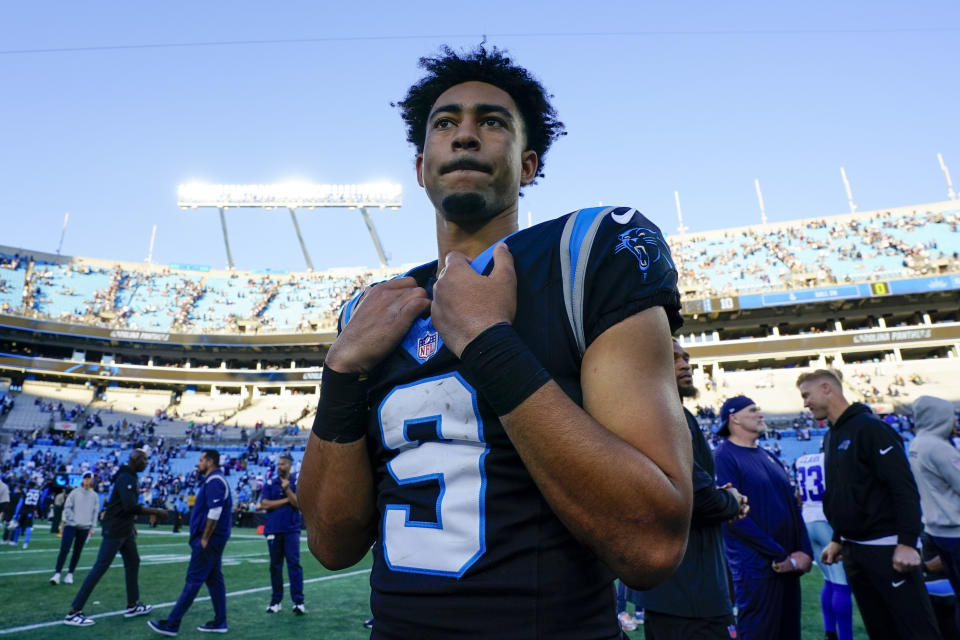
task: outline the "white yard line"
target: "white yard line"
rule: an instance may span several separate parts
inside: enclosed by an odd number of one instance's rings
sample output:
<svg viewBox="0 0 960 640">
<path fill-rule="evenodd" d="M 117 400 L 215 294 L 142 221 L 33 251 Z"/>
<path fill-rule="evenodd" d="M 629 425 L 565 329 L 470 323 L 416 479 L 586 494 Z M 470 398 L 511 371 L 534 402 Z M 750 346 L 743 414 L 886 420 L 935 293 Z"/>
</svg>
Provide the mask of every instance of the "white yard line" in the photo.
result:
<svg viewBox="0 0 960 640">
<path fill-rule="evenodd" d="M 190 561 L 190 554 L 140 554 L 141 566 L 150 566 L 186 562 Z M 51 569 L 47 569 L 30 570 L 15 572 L 0 573 L 0 577 L 7 577 L 51 573 Z M 223 556 L 224 562 L 233 559 L 247 558 L 264 556 L 266 552 L 260 552 L 256 553 L 240 554 Z M 122 559 L 115 559 L 108 569 L 120 568 L 123 566 Z M 93 566 L 77 567 L 76 572 L 91 570 Z"/>
<path fill-rule="evenodd" d="M 0 635 L 27 631 L 64 624 L 62 618 L 52 621 L 3 629 L 0 629 Z M 370 573 L 370 568 L 325 576 L 304 580 L 304 584 L 327 581 Z M 271 590 L 272 586 L 265 586 L 226 593 L 227 597 L 231 597 L 252 594 Z M 87 616 L 94 619 L 111 617 L 123 614 L 126 609 Z M 154 610 L 175 605 L 175 601 L 171 601 L 154 605 Z M 196 597 L 195 602 L 211 600 L 209 596 Z M 289 588 L 289 583 L 285 583 L 285 587 Z"/>
</svg>

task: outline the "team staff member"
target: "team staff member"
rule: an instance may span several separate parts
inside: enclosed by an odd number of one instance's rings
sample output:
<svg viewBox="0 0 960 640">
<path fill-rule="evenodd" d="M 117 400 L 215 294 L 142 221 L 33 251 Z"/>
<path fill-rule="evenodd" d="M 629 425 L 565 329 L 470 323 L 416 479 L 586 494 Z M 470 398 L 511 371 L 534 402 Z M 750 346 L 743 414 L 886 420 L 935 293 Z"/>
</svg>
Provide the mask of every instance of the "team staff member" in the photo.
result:
<svg viewBox="0 0 960 640">
<path fill-rule="evenodd" d="M 722 423 L 718 435 L 727 437 L 715 451 L 718 483 L 728 483 L 750 497 L 750 513 L 746 518 L 725 526 L 725 538 L 738 611 L 737 636 L 743 640 L 800 640 L 800 576 L 811 569 L 812 549 L 789 477 L 779 462 L 771 453 L 757 446 L 757 441 L 766 428 L 762 413 L 752 400 L 744 396 L 736 396 L 725 401 L 720 412 Z"/>
<path fill-rule="evenodd" d="M 88 471 L 82 477 L 81 486 L 71 491 L 64 501 L 63 512 L 63 531 L 54 574 L 50 580 L 51 584 L 59 584 L 66 556 L 71 546 L 73 550 L 64 583 L 73 585 L 73 575 L 79 560 L 80 555 L 86 542 L 93 534 L 100 508 L 100 498 L 93 488 L 93 474 Z"/>
<path fill-rule="evenodd" d="M 722 487 L 716 487 L 713 455 L 693 414 L 684 407 L 684 412 L 693 443 L 694 463 L 693 487 L 694 495 L 692 522 L 686 551 L 679 567 L 668 579 L 653 589 L 639 593 L 638 607 L 645 610 L 644 634 L 647 640 L 720 640 L 736 637 L 736 623 L 732 613 L 723 543 L 722 523 L 742 519 L 749 513 L 747 498 L 729 484 Z M 693 384 L 688 352 L 674 339 L 673 345 L 676 380 L 680 398 L 695 398 L 699 392 Z"/>
<path fill-rule="evenodd" d="M 930 396 L 921 396 L 913 403 L 916 436 L 910 444 L 909 459 L 919 490 L 925 528 L 939 552 L 943 570 L 949 580 L 955 594 L 960 594 L 960 453 L 950 441 L 956 427 L 956 417 L 953 403 L 946 400 Z M 954 608 L 956 625 L 960 630 L 960 598 Z"/>
<path fill-rule="evenodd" d="M 120 467 L 114 476 L 112 492 L 105 506 L 102 527 L 103 536 L 96 561 L 74 598 L 70 612 L 65 616 L 64 624 L 71 626 L 91 626 L 96 622 L 83 614 L 82 609 L 96 585 L 106 572 L 118 552 L 123 558 L 127 599 L 127 608 L 123 617 L 130 618 L 147 614 L 152 610 L 152 606 L 140 602 L 138 579 L 140 559 L 137 549 L 135 523 L 139 515 L 153 515 L 164 521 L 167 516 L 166 510 L 142 506 L 138 501 L 138 473 L 146 468 L 148 456 L 144 450 L 136 449 L 131 453 L 127 464 Z"/>
<path fill-rule="evenodd" d="M 922 528 L 919 494 L 900 437 L 865 405 L 846 401 L 839 378 L 829 370 L 817 370 L 800 375 L 796 383 L 805 405 L 815 418 L 829 420 L 830 428 L 824 442 L 826 485 L 823 500 L 824 514 L 834 530 L 833 538 L 821 553 L 821 561 L 829 565 L 842 559 L 850 586 L 871 639 L 923 640 L 941 638 L 922 575 L 920 555 L 917 548 Z"/>
<path fill-rule="evenodd" d="M 228 629 L 226 615 L 226 592 L 222 569 L 222 555 L 231 530 L 233 503 L 228 483 L 219 464 L 219 452 L 214 449 L 204 449 L 198 461 L 197 468 L 204 478 L 202 485 L 197 494 L 190 518 L 190 538 L 191 558 L 187 569 L 185 585 L 173 609 L 165 620 L 147 622 L 148 626 L 156 633 L 167 636 L 176 636 L 182 619 L 192 604 L 201 586 L 207 584 L 214 611 L 214 619 L 196 628 L 200 631 L 226 633 Z"/>
<path fill-rule="evenodd" d="M 374 286 L 344 307 L 339 335 L 326 356 L 317 417 L 302 467 L 298 497 L 306 519 L 310 549 L 328 569 L 354 565 L 376 541 L 370 583 L 374 638 L 445 638 L 457 637 L 618 639 L 620 635 L 612 583 L 615 574 L 634 588 L 650 588 L 667 577 L 681 560 L 690 522 L 692 449 L 676 389 L 671 358 L 671 330 L 681 324 L 675 267 L 662 234 L 644 215 L 627 207 L 593 207 L 518 231 L 518 193 L 540 176 L 544 152 L 563 131 L 542 85 L 498 50 L 479 49 L 461 55 L 449 49 L 420 62 L 427 72 L 399 104 L 416 156 L 416 174 L 433 206 L 439 260 L 413 269 L 408 276 Z"/>
<path fill-rule="evenodd" d="M 292 456 L 288 453 L 282 453 L 277 460 L 277 474 L 262 488 L 260 506 L 267 511 L 265 528 L 270 556 L 270 569 L 272 592 L 270 604 L 266 610 L 268 614 L 280 612 L 283 595 L 283 564 L 285 558 L 290 580 L 290 589 L 293 602 L 293 613 L 302 616 L 305 612 L 303 589 L 303 572 L 300 563 L 300 540 L 301 518 L 296 493 L 296 474 L 292 473 Z"/>
</svg>

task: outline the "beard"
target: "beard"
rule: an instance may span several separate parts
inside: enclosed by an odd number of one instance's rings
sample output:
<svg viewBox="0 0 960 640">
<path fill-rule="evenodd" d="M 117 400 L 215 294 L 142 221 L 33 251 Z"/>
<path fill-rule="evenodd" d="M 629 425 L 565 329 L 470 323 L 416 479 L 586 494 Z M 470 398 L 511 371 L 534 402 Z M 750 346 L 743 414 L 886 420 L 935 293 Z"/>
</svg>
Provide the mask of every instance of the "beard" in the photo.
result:
<svg viewBox="0 0 960 640">
<path fill-rule="evenodd" d="M 441 210 L 446 214 L 445 217 L 452 221 L 477 220 L 486 218 L 487 203 L 486 199 L 481 193 L 475 192 L 468 192 L 466 193 L 454 193 L 446 196 L 442 199 L 441 206 Z"/>
<path fill-rule="evenodd" d="M 691 384 L 690 385 L 678 386 L 679 395 L 683 400 L 688 398 L 693 399 L 699 396 L 699 390 Z"/>
</svg>

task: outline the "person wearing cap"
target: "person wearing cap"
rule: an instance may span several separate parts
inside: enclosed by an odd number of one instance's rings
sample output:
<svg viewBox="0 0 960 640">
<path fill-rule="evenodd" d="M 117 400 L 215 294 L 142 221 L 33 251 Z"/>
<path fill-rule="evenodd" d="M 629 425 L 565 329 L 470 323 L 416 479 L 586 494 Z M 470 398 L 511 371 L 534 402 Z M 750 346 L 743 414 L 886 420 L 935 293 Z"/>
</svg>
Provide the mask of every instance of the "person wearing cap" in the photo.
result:
<svg viewBox="0 0 960 640">
<path fill-rule="evenodd" d="M 88 471 L 82 475 L 81 486 L 71 491 L 64 501 L 63 512 L 63 520 L 64 526 L 61 539 L 60 550 L 56 561 L 55 572 L 49 581 L 55 585 L 60 583 L 61 574 L 68 551 L 72 545 L 73 549 L 67 573 L 63 580 L 65 584 L 73 584 L 73 574 L 86 541 L 93 535 L 100 507 L 99 495 L 93 489 L 93 474 Z"/>
<path fill-rule="evenodd" d="M 766 429 L 762 413 L 752 399 L 742 395 L 725 400 L 720 412 L 721 426 L 716 435 L 725 437 L 715 452 L 718 485 L 729 484 L 741 493 L 750 497 L 750 512 L 744 519 L 725 525 L 724 534 L 738 612 L 737 632 L 742 640 L 800 640 L 800 576 L 811 569 L 812 548 L 789 477 L 779 461 L 769 452 L 757 446 L 757 441 Z"/>
<path fill-rule="evenodd" d="M 270 603 L 266 610 L 267 614 L 280 612 L 283 596 L 283 562 L 286 561 L 294 613 L 302 616 L 305 612 L 303 589 L 303 573 L 300 561 L 300 544 L 301 516 L 296 494 L 297 475 L 292 472 L 293 459 L 291 455 L 285 452 L 280 455 L 277 461 L 276 474 L 263 486 L 259 508 L 267 511 L 264 531 L 267 539 L 270 557 L 270 570 L 272 590 Z"/>
<path fill-rule="evenodd" d="M 849 403 L 844 396 L 842 382 L 833 371 L 821 369 L 799 375 L 797 385 L 801 397 L 815 419 L 829 421 L 830 427 L 824 439 L 825 469 L 824 513 L 835 534 L 821 553 L 820 562 L 829 565 L 841 560 L 868 634 L 872 638 L 929 640 L 941 638 L 933 609 L 924 583 L 918 546 L 922 529 L 920 495 L 899 434 L 862 403 Z"/>
</svg>

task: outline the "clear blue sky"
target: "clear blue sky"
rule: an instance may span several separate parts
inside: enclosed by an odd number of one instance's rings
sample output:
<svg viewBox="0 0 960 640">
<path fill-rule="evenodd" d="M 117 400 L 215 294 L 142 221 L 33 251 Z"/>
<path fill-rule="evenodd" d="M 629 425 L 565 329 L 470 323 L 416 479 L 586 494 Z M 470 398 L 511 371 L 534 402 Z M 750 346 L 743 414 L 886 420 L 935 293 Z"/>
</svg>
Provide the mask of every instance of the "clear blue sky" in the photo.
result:
<svg viewBox="0 0 960 640">
<path fill-rule="evenodd" d="M 528 210 L 537 222 L 598 202 L 636 206 L 670 234 L 677 228 L 673 190 L 679 190 L 687 226 L 696 231 L 759 221 L 753 181 L 759 178 L 771 221 L 846 212 L 847 204 L 838 168 L 845 166 L 859 210 L 946 200 L 946 186 L 935 155 L 942 152 L 960 187 L 960 6 L 955 2 L 672 3 L 560 2 L 549 3 L 293 2 L 99 2 L 7 3 L 0 25 L 0 244 L 55 251 L 65 211 L 71 214 L 62 253 L 137 261 L 145 259 L 152 225 L 158 225 L 154 262 L 224 266 L 226 260 L 215 210 L 182 212 L 176 206 L 176 186 L 183 182 L 265 183 L 295 178 L 325 183 L 391 180 L 404 183 L 404 208 L 373 215 L 393 264 L 435 258 L 432 209 L 415 181 L 413 157 L 396 110 L 390 107 L 419 76 L 416 59 L 443 44 L 474 46 L 485 33 L 490 43 L 506 48 L 550 89 L 569 132 L 547 156 L 547 176 L 521 200 L 522 224 Z M 287 212 L 239 210 L 228 213 L 237 268 L 304 269 Z M 357 212 L 320 210 L 299 213 L 316 268 L 377 264 L 376 255 Z"/>
</svg>

